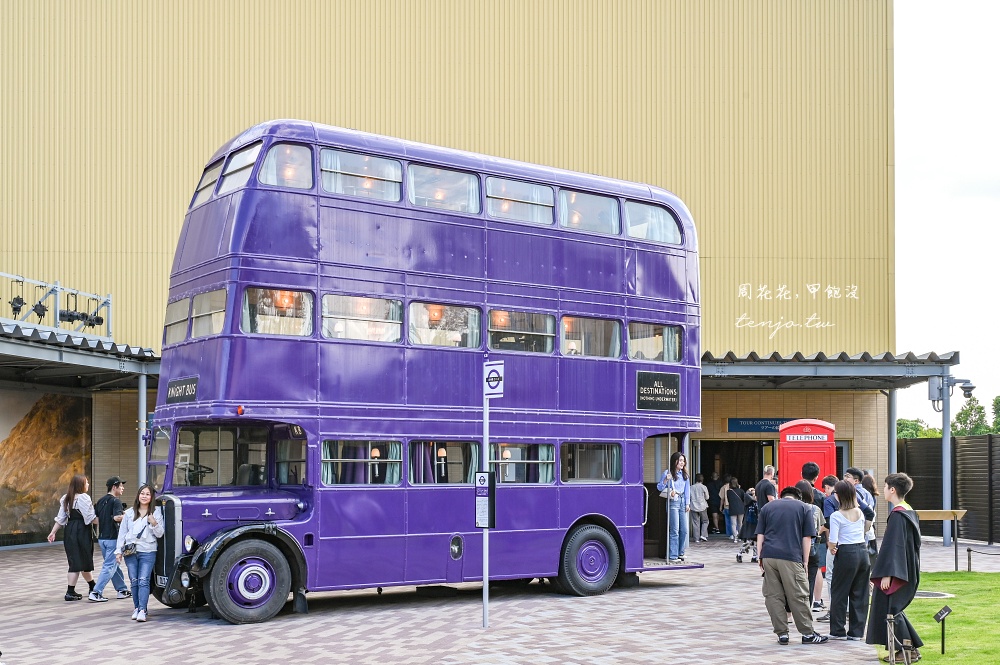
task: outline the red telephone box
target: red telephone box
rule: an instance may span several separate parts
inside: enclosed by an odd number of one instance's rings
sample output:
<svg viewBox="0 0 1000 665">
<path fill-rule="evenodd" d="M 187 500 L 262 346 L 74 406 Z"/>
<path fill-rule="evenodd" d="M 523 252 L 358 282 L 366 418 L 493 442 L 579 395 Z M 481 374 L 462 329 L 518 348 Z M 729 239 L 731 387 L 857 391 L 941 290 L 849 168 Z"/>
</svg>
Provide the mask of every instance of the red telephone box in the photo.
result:
<svg viewBox="0 0 1000 665">
<path fill-rule="evenodd" d="M 779 426 L 778 469 L 781 487 L 793 485 L 801 478 L 801 469 L 804 464 L 811 461 L 819 465 L 820 471 L 815 484 L 817 488 L 822 490 L 822 477 L 837 473 L 835 435 L 835 425 L 825 421 L 810 419 L 800 419 L 784 423 Z"/>
</svg>

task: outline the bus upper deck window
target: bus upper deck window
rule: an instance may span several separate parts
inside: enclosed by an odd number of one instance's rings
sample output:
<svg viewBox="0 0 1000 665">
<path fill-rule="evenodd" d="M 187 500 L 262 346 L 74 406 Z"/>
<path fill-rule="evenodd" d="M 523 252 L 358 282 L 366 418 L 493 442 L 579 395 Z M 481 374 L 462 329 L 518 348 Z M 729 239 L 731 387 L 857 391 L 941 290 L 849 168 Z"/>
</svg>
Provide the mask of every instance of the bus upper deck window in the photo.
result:
<svg viewBox="0 0 1000 665">
<path fill-rule="evenodd" d="M 618 235 L 620 231 L 620 222 L 618 210 L 618 201 L 612 198 L 572 191 L 564 190 L 560 192 L 560 225 L 567 228 L 611 235 Z"/>
<path fill-rule="evenodd" d="M 408 196 L 410 203 L 416 206 L 470 213 L 480 213 L 478 178 L 474 175 L 463 172 L 412 164 L 408 169 Z"/>
<path fill-rule="evenodd" d="M 241 321 L 241 330 L 246 333 L 294 336 L 311 336 L 313 328 L 313 295 L 308 292 L 275 289 L 247 288 L 244 294 Z"/>
<path fill-rule="evenodd" d="M 311 189 L 313 184 L 313 167 L 310 149 L 305 146 L 290 144 L 276 144 L 270 148 L 260 170 L 259 177 L 260 182 L 265 184 L 298 189 Z"/>
<path fill-rule="evenodd" d="M 258 142 L 234 152 L 229 158 L 222 176 L 222 181 L 219 187 L 219 195 L 227 193 L 245 185 L 249 180 L 252 169 L 261 148 L 261 143 Z"/>
<path fill-rule="evenodd" d="M 555 316 L 546 314 L 499 309 L 491 309 L 489 313 L 489 348 L 499 350 L 508 350 L 541 353 L 551 353 L 554 347 L 555 329 Z"/>
<path fill-rule="evenodd" d="M 625 204 L 627 231 L 629 237 L 673 244 L 682 244 L 682 238 L 680 230 L 676 220 L 670 212 L 660 207 L 629 201 Z"/>
<path fill-rule="evenodd" d="M 681 353 L 682 330 L 681 326 L 650 323 L 633 322 L 628 323 L 628 342 L 629 358 L 639 360 L 676 363 L 681 361 Z"/>
<path fill-rule="evenodd" d="M 402 166 L 398 161 L 325 148 L 320 154 L 321 180 L 323 190 L 328 192 L 392 202 L 398 202 L 401 198 Z"/>
<path fill-rule="evenodd" d="M 620 326 L 619 321 L 604 319 L 588 318 L 571 316 L 563 316 L 560 344 L 560 354 L 565 355 L 599 357 L 619 357 L 621 349 Z"/>
<path fill-rule="evenodd" d="M 478 308 L 432 303 L 411 302 L 409 306 L 408 318 L 409 336 L 410 344 L 421 345 L 466 348 L 478 348 L 480 344 L 481 329 L 480 322 L 480 312 Z"/>
<path fill-rule="evenodd" d="M 190 305 L 190 298 L 184 298 L 167 304 L 164 326 L 164 345 L 169 345 L 185 340 L 187 335 Z"/>
<path fill-rule="evenodd" d="M 194 207 L 206 201 L 212 196 L 222 168 L 222 162 L 220 161 L 205 169 L 201 178 L 196 188 L 196 192 L 194 196 L 190 207 Z"/>
<path fill-rule="evenodd" d="M 221 289 L 196 295 L 193 300 L 192 315 L 191 337 L 194 338 L 221 333 L 225 322 L 226 298 L 226 289 Z"/>
<path fill-rule="evenodd" d="M 554 193 L 551 187 L 494 177 L 488 177 L 486 181 L 487 201 L 487 212 L 491 217 L 540 224 L 551 224 L 553 220 Z"/>
<path fill-rule="evenodd" d="M 402 317 L 402 301 L 398 300 L 368 297 L 327 294 L 322 297 L 322 335 L 327 338 L 388 342 L 397 342 L 401 339 Z"/>
</svg>

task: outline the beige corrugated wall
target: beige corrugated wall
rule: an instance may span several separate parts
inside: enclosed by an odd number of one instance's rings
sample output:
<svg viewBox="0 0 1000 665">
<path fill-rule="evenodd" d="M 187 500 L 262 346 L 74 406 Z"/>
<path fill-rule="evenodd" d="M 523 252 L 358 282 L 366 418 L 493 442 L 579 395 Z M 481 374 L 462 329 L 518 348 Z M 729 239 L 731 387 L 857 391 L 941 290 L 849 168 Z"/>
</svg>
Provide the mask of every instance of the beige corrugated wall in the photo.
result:
<svg viewBox="0 0 1000 665">
<path fill-rule="evenodd" d="M 0 2 L 1 271 L 115 296 L 115 339 L 159 349 L 170 262 L 183 215 L 204 163 L 220 144 L 255 122 L 278 117 L 300 118 L 495 155 L 655 184 L 678 193 L 692 210 L 700 233 L 706 351 L 883 351 L 894 350 L 892 11 L 891 1 L 709 0 L 438 1 L 160 2 Z"/>
</svg>

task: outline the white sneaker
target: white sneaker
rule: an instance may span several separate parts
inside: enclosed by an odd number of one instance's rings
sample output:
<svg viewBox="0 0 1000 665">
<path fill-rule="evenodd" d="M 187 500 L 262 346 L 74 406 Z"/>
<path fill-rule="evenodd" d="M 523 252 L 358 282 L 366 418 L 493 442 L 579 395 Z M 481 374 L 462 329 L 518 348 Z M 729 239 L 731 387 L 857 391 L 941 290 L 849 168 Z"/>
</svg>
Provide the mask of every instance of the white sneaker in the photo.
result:
<svg viewBox="0 0 1000 665">
<path fill-rule="evenodd" d="M 100 594 L 95 591 L 91 591 L 88 596 L 88 600 L 92 602 L 106 602 L 109 600 Z"/>
<path fill-rule="evenodd" d="M 132 621 L 133 620 L 137 620 L 140 610 L 136 608 L 133 612 L 131 616 Z"/>
<path fill-rule="evenodd" d="M 136 621 L 139 622 L 146 622 L 147 620 L 146 616 L 146 612 L 142 610 L 138 610 L 137 612 Z"/>
<path fill-rule="evenodd" d="M 117 599 L 122 599 L 131 598 L 132 594 L 131 593 L 127 588 L 126 590 L 118 591 L 117 594 Z"/>
</svg>

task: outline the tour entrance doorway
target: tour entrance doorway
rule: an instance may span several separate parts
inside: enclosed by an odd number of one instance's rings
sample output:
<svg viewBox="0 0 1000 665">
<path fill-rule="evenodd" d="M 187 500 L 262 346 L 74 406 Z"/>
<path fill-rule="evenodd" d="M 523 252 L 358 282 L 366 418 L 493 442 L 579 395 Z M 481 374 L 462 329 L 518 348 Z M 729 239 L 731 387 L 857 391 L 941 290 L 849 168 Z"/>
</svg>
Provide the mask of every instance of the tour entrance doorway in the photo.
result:
<svg viewBox="0 0 1000 665">
<path fill-rule="evenodd" d="M 746 490 L 754 486 L 762 477 L 763 467 L 767 464 L 773 464 L 775 442 L 771 440 L 702 440 L 697 443 L 691 466 L 695 469 L 695 473 L 703 474 L 706 485 L 710 482 L 712 472 L 718 472 L 720 481 L 727 476 L 736 477 L 742 489 Z"/>
</svg>

